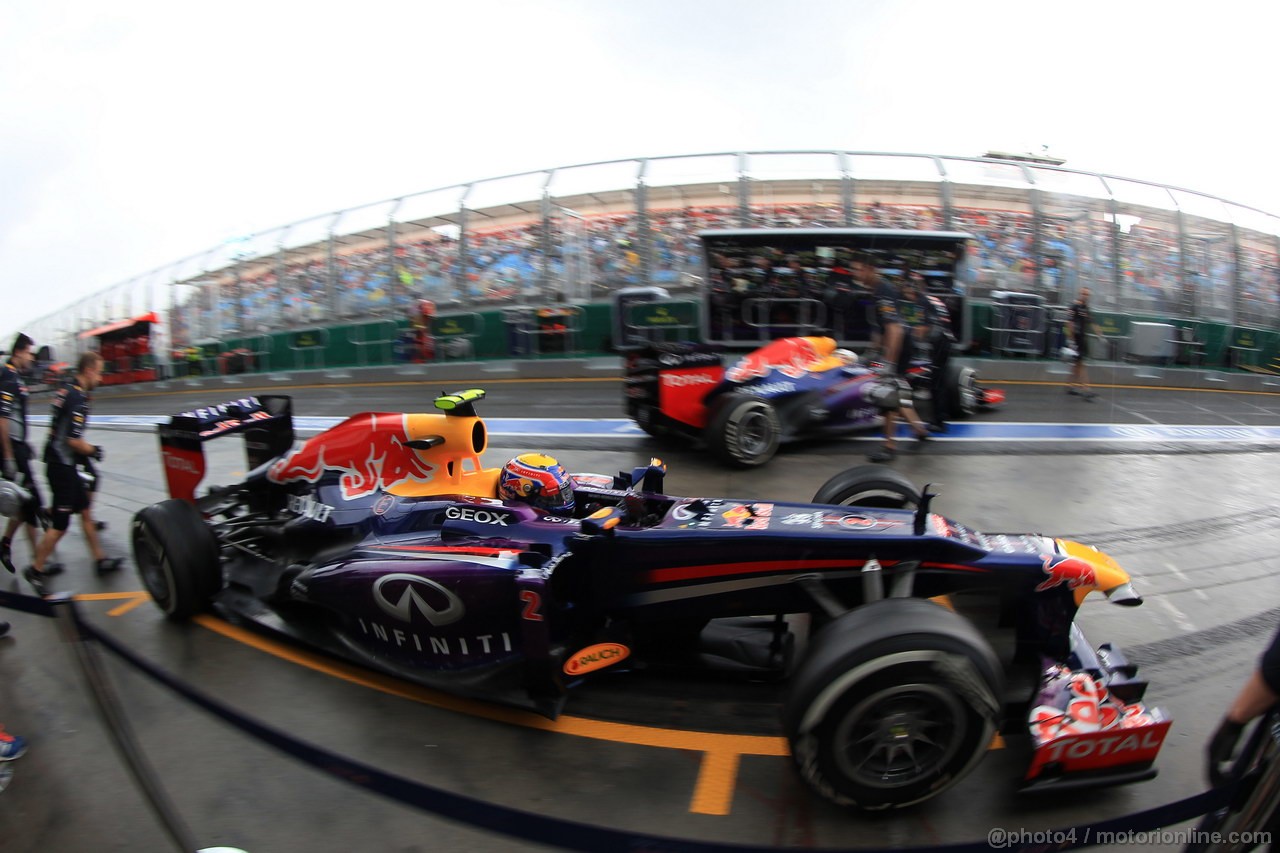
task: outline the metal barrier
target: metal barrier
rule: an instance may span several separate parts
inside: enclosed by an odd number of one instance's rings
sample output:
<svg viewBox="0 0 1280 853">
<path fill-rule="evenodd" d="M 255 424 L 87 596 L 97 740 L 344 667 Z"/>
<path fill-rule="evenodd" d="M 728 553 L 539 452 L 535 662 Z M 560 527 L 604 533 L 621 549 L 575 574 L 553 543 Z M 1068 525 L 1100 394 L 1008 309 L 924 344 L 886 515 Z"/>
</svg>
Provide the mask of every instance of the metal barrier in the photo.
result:
<svg viewBox="0 0 1280 853">
<path fill-rule="evenodd" d="M 504 319 L 508 327 L 508 341 L 510 354 L 517 357 L 540 356 L 546 354 L 568 354 L 582 352 L 579 337 L 585 326 L 585 313 L 579 305 L 547 305 L 538 307 L 504 309 Z"/>
<path fill-rule="evenodd" d="M 254 372 L 267 372 L 271 369 L 270 358 L 273 347 L 273 340 L 271 336 L 266 334 L 246 340 L 246 344 L 252 345 L 251 349 L 247 345 L 248 353 L 254 360 Z"/>
<path fill-rule="evenodd" d="M 181 349 L 171 363 L 173 378 L 192 378 L 216 376 L 218 372 L 218 357 L 222 350 L 222 342 L 206 340 Z"/>
<path fill-rule="evenodd" d="M 389 364 L 393 359 L 393 348 L 396 342 L 397 328 L 395 321 L 387 319 L 346 328 L 347 341 L 356 349 L 358 367 L 370 366 L 367 356 L 370 347 L 385 347 L 382 357 L 371 364 Z M 382 337 L 371 339 L 367 337 L 371 329 L 382 332 Z"/>
<path fill-rule="evenodd" d="M 992 351 L 998 354 L 1014 354 L 1040 356 L 1045 352 L 1048 321 L 1048 311 L 1040 298 L 1031 294 L 997 293 L 992 306 L 991 322 L 987 329 L 990 334 Z"/>
<path fill-rule="evenodd" d="M 474 358 L 476 350 L 475 341 L 485 332 L 484 316 L 475 312 L 464 313 L 433 318 L 431 331 L 435 341 L 435 359 L 441 361 L 446 361 L 452 358 L 463 359 Z"/>
<path fill-rule="evenodd" d="M 325 355 L 329 340 L 329 330 L 322 328 L 295 332 L 290 335 L 288 348 L 293 354 L 292 369 L 320 369 L 326 367 L 326 359 Z M 313 362 L 308 366 L 308 359 Z M 310 360 L 307 356 L 314 356 Z"/>
<path fill-rule="evenodd" d="M 742 301 L 742 319 L 749 327 L 761 329 L 765 339 L 798 335 L 815 334 L 827 327 L 827 306 L 819 300 L 810 298 L 776 298 L 754 297 Z"/>
</svg>

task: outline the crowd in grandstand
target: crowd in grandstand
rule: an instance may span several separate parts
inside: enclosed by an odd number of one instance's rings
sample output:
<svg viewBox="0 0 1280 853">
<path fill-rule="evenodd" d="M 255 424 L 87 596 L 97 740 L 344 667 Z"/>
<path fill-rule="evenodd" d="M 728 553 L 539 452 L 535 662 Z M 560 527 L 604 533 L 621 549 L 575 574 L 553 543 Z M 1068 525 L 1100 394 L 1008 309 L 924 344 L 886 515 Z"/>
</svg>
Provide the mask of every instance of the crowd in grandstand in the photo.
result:
<svg viewBox="0 0 1280 853">
<path fill-rule="evenodd" d="M 419 298 L 432 300 L 442 309 L 599 300 L 618 288 L 650 282 L 678 290 L 701 275 L 697 232 L 713 227 L 841 227 L 847 225 L 839 203 L 756 205 L 745 223 L 735 205 L 650 211 L 647 218 L 651 240 L 649 276 L 645 276 L 636 213 L 611 213 L 583 217 L 553 216 L 547 235 L 541 220 L 494 227 L 474 226 L 464 234 L 465 252 L 457 237 L 432 232 L 404 242 L 347 248 L 330 259 L 321 247 L 314 256 L 273 265 L 259 261 L 236 279 L 225 276 L 219 286 L 194 293 L 173 319 L 175 341 L 225 337 L 374 317 L 401 318 Z M 1101 211 L 1072 218 L 1046 213 L 1042 218 L 1038 254 L 1032 213 L 956 206 L 950 228 L 974 235 L 961 286 L 980 296 L 999 289 L 1043 293 L 1051 304 L 1066 304 L 1082 285 L 1092 286 L 1103 309 L 1191 314 L 1208 319 L 1228 319 L 1234 259 L 1228 239 L 1198 239 L 1181 248 L 1175 227 L 1144 222 L 1120 229 L 1120 287 L 1116 289 L 1112 226 Z M 1275 316 L 1278 307 L 1276 255 L 1253 246 L 1243 246 L 1239 310 L 1243 316 Z M 936 206 L 873 202 L 855 207 L 854 227 L 944 229 L 943 210 Z M 1190 301 L 1180 273 L 1186 267 L 1196 292 Z"/>
</svg>

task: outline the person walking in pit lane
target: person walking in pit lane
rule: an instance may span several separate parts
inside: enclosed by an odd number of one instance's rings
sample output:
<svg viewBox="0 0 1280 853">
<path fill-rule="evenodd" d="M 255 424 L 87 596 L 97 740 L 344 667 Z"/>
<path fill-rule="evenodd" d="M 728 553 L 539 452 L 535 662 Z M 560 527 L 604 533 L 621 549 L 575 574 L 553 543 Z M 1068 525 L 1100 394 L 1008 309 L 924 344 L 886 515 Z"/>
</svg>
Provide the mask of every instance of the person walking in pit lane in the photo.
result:
<svg viewBox="0 0 1280 853">
<path fill-rule="evenodd" d="M 901 296 L 898 286 L 892 284 L 879 275 L 872 259 L 862 254 L 853 260 L 852 269 L 855 280 L 872 292 L 875 302 L 874 306 L 876 323 L 879 327 L 886 381 L 905 377 L 914 353 L 913 336 L 899 315 L 898 303 Z M 898 408 L 884 411 L 884 445 L 877 451 L 868 455 L 869 461 L 880 463 L 892 461 L 896 455 L 896 420 L 899 415 L 911 425 L 919 442 L 928 441 L 931 436 L 910 402 L 910 391 L 901 391 L 906 397 Z"/>
<path fill-rule="evenodd" d="M 75 376 L 58 391 L 52 406 L 50 429 L 44 452 L 47 477 L 53 496 L 50 529 L 46 531 L 38 546 L 33 564 L 25 569 L 24 576 L 41 596 L 46 593 L 45 562 L 67 529 L 72 515 L 80 515 L 84 534 L 95 564 L 95 568 L 99 575 L 120 569 L 121 558 L 108 558 L 101 545 L 97 529 L 91 515 L 89 498 L 77 465 L 82 458 L 103 459 L 103 448 L 89 443 L 83 437 L 87 424 L 91 402 L 90 392 L 101 382 L 103 360 L 96 352 L 85 352 L 79 359 Z"/>
<path fill-rule="evenodd" d="M 929 354 L 931 365 L 929 379 L 931 406 L 930 430 L 934 432 L 945 432 L 948 428 L 946 421 L 949 417 L 947 374 L 955 337 L 951 329 L 951 320 L 948 308 L 940 298 L 929 293 L 923 275 L 914 271 L 909 273 L 906 280 L 907 296 L 916 303 L 919 323 L 914 330 L 919 338 L 918 342 Z"/>
<path fill-rule="evenodd" d="M 18 333 L 8 361 L 0 371 L 0 452 L 3 464 L 3 477 L 19 485 L 31 495 L 31 500 L 8 520 L 3 536 L 0 540 L 0 562 L 11 574 L 17 570 L 12 560 L 12 539 L 20 526 L 25 526 L 32 555 L 37 550 L 36 525 L 44 526 L 46 517 L 40 493 L 30 467 L 33 454 L 27 440 L 28 435 L 27 416 L 28 390 L 23 375 L 34 361 L 34 342 L 27 334 Z M 61 570 L 61 565 L 50 561 L 46 572 L 51 575 Z"/>
<path fill-rule="evenodd" d="M 1080 396 L 1091 403 L 1097 395 L 1089 387 L 1085 364 L 1089 333 L 1101 335 L 1100 330 L 1094 322 L 1089 303 L 1091 292 L 1089 287 L 1084 287 L 1076 300 L 1069 309 L 1066 325 L 1068 341 L 1075 352 L 1071 373 L 1066 389 L 1067 394 Z"/>
</svg>

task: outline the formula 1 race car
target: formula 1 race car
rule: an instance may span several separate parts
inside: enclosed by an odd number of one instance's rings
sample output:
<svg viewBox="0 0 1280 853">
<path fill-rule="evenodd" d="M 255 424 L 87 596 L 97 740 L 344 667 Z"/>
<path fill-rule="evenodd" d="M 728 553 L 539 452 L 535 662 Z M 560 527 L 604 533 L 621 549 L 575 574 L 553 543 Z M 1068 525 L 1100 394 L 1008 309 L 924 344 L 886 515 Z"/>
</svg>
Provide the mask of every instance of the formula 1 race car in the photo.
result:
<svg viewBox="0 0 1280 853">
<path fill-rule="evenodd" d="M 615 476 L 574 474 L 566 512 L 499 497 L 504 470 L 481 467 L 488 431 L 474 408 L 485 392 L 470 390 L 436 399 L 436 414 L 360 413 L 294 447 L 290 398 L 269 395 L 182 413 L 158 429 L 171 498 L 142 509 L 131 522 L 134 557 L 147 590 L 170 619 L 182 620 L 207 609 L 380 670 L 454 693 L 510 703 L 556 717 L 572 693 L 598 678 L 625 679 L 627 671 L 666 672 L 664 665 L 700 673 L 733 655 L 733 665 L 716 671 L 772 685 L 797 770 L 816 793 L 834 802 L 872 810 L 925 801 L 960 780 L 986 752 L 996 731 L 1031 746 L 1025 787 L 1095 786 L 1148 778 L 1171 721 L 1142 702 L 1145 685 L 1119 649 L 1091 646 L 1073 621 L 1083 597 L 1098 590 L 1116 604 L 1140 604 L 1128 576 L 1110 557 L 1086 545 L 1034 534 L 984 534 L 931 512 L 932 496 L 883 466 L 861 466 L 832 477 L 808 504 L 665 495 L 665 467 L 658 461 Z M 242 432 L 251 470 L 242 482 L 194 496 L 205 471 L 204 441 Z M 708 637 L 728 623 L 738 632 L 733 643 L 704 655 Z"/>
<path fill-rule="evenodd" d="M 698 344 L 654 344 L 627 354 L 624 394 L 627 413 L 644 431 L 656 437 L 675 434 L 702 440 L 719 459 L 737 467 L 754 467 L 771 460 L 781 443 L 807 438 L 829 437 L 879 426 L 883 410 L 928 394 L 933 368 L 927 360 L 916 360 L 904 377 L 884 377 L 882 364 L 856 364 L 838 357 L 835 339 L 826 337 L 780 338 L 746 355 L 725 371 L 720 354 Z M 982 387 L 974 368 L 952 361 L 945 367 L 948 410 L 957 418 L 1000 405 L 1005 400 L 1003 392 Z"/>
</svg>

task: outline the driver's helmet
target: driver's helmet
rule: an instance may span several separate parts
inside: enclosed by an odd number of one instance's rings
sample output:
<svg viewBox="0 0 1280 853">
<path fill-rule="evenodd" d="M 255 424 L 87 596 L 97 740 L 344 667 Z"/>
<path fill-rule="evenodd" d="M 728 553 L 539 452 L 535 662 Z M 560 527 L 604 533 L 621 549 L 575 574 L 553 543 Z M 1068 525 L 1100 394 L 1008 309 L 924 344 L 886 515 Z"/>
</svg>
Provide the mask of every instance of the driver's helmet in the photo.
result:
<svg viewBox="0 0 1280 853">
<path fill-rule="evenodd" d="M 841 348 L 833 351 L 832 355 L 841 362 L 842 366 L 853 367 L 859 366 L 859 358 L 856 353 L 848 349 Z"/>
<path fill-rule="evenodd" d="M 504 465 L 499 475 L 498 488 L 499 497 L 504 500 L 522 502 L 558 515 L 568 515 L 574 510 L 574 495 L 569 474 L 555 458 L 541 453 L 526 453 L 513 458 Z"/>
</svg>

